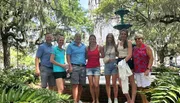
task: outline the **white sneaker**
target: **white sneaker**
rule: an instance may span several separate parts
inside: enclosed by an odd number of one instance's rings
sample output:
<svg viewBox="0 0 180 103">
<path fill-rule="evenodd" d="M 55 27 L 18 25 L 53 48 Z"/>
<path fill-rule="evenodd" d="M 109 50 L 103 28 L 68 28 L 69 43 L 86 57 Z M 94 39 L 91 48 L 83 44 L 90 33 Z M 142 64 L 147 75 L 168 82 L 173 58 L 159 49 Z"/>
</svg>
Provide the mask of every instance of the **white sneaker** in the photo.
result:
<svg viewBox="0 0 180 103">
<path fill-rule="evenodd" d="M 112 103 L 112 102 L 111 98 L 108 98 L 108 103 Z"/>
<path fill-rule="evenodd" d="M 114 103 L 118 103 L 118 99 L 116 98 L 114 98 Z"/>
<path fill-rule="evenodd" d="M 79 103 L 83 103 L 80 99 L 78 102 Z"/>
</svg>

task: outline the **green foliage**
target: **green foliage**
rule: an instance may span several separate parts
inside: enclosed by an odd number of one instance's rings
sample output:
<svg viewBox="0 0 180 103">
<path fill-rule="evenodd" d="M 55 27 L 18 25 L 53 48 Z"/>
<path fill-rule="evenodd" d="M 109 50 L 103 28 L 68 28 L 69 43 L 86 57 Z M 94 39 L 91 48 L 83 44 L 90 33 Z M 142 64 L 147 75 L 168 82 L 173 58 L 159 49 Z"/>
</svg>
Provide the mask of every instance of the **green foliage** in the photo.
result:
<svg viewBox="0 0 180 103">
<path fill-rule="evenodd" d="M 30 103 L 28 102 L 33 103 L 55 103 L 59 102 L 64 103 L 71 103 L 72 101 L 70 98 L 69 100 L 70 96 L 71 95 L 65 95 L 67 94 L 61 95 L 60 95 L 55 92 L 45 89 L 39 89 L 27 88 L 29 87 L 18 85 L 20 86 L 16 86 L 8 88 L 0 88 L 0 102 L 3 103 L 11 103 L 9 102 L 18 103 L 20 102 L 27 103 L 25 102 Z"/>
<path fill-rule="evenodd" d="M 4 52 L 3 53 L 5 67 L 11 66 L 10 65 L 10 51 L 10 47 L 15 46 L 13 47 L 18 47 L 19 51 L 24 51 L 24 54 L 29 54 L 29 53 L 34 51 L 35 43 L 41 43 L 43 35 L 48 32 L 52 33 L 53 34 L 57 32 L 57 31 L 61 31 L 62 34 L 65 35 L 65 33 L 70 34 L 73 32 L 92 32 L 93 30 L 93 24 L 89 19 L 87 16 L 87 11 L 83 10 L 80 6 L 79 4 L 79 0 L 26 0 L 1 0 L 0 3 L 0 13 L 1 11 L 0 18 L 0 31 L 2 31 L 0 34 L 2 38 L 3 41 L 1 41 L 3 45 Z"/>
<path fill-rule="evenodd" d="M 158 72 L 162 73 L 167 72 L 178 72 L 180 69 L 180 68 L 171 67 L 167 67 L 163 65 L 162 65 L 158 67 L 153 67 L 152 71 L 153 69 L 153 72 Z"/>
<path fill-rule="evenodd" d="M 27 53 L 25 54 L 20 51 L 16 51 L 18 50 L 16 49 L 11 48 L 10 52 L 11 56 L 11 61 L 10 59 L 11 63 L 11 66 L 18 66 L 23 68 L 24 66 L 24 68 L 27 67 L 28 69 L 32 68 L 32 64 L 34 67 L 34 57 L 32 55 L 34 54 L 30 53 L 32 54 L 28 53 L 28 51 L 26 50 L 23 51 L 27 51 Z"/>
<path fill-rule="evenodd" d="M 161 64 L 164 63 L 164 58 L 167 56 L 174 56 L 180 53 L 180 44 L 179 46 L 180 37 L 178 36 L 180 32 L 179 26 L 180 24 L 180 17 L 178 16 L 180 13 L 180 0 L 130 0 L 101 0 L 99 7 L 95 10 L 95 14 L 92 15 L 97 15 L 105 18 L 106 19 L 112 19 L 112 17 L 117 17 L 113 15 L 115 11 L 121 8 L 124 8 L 130 11 L 130 13 L 124 17 L 126 22 L 128 22 L 132 24 L 131 31 L 141 32 L 145 37 L 146 42 L 147 40 L 147 44 L 151 45 L 155 51 L 157 51 L 158 56 L 158 60 L 159 60 Z"/>
<path fill-rule="evenodd" d="M 0 103 L 11 103 L 9 102 L 18 103 L 22 102 L 25 103 L 46 103 L 55 103 L 59 102 L 66 103 L 70 103 L 73 101 L 70 99 L 70 95 L 65 94 L 61 95 L 60 96 L 57 92 L 51 91 L 47 89 L 34 89 L 29 87 L 28 84 L 31 83 L 35 83 L 38 79 L 33 75 L 34 73 L 34 71 L 29 69 L 0 69 L 1 70 L 0 73 L 1 78 L 0 79 Z"/>
<path fill-rule="evenodd" d="M 156 77 L 155 81 L 153 81 L 153 83 L 151 85 L 150 90 L 149 88 L 146 92 L 146 94 L 149 98 L 152 103 L 178 103 L 180 96 L 180 77 L 176 75 L 172 75 L 173 70 L 170 68 L 163 67 L 163 68 L 159 69 L 161 68 L 156 68 L 155 72 L 160 72 Z M 166 70 L 163 70 L 164 69 Z"/>
<path fill-rule="evenodd" d="M 34 74 L 34 71 L 29 69 L 19 69 L 15 68 L 17 69 L 0 69 L 1 70 L 0 75 L 1 76 L 0 81 L 0 87 L 3 87 L 1 88 L 5 87 L 10 86 L 10 87 L 16 84 L 24 84 L 35 83 L 40 80 L 38 79 L 40 78 L 36 78 Z"/>
<path fill-rule="evenodd" d="M 168 25 L 161 23 L 152 24 L 148 29 L 144 29 L 144 34 L 148 34 L 149 35 L 145 35 L 145 37 L 147 41 L 147 43 L 149 43 L 157 53 L 158 54 L 160 63 L 164 63 L 164 57 L 173 56 L 178 55 L 176 54 L 180 53 L 180 47 L 179 49 L 180 45 L 179 46 L 180 37 L 177 35 L 180 35 L 179 31 L 179 27 L 180 23 L 173 22 L 175 23 L 172 23 Z"/>
</svg>

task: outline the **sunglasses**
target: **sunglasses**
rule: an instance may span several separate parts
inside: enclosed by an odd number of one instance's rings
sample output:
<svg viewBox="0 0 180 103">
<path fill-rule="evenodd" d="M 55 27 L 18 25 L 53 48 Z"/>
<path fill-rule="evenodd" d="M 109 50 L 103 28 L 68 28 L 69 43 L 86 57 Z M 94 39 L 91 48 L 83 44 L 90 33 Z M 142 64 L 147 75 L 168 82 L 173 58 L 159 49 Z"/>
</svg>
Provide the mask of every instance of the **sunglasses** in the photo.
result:
<svg viewBox="0 0 180 103">
<path fill-rule="evenodd" d="M 135 40 L 139 40 L 143 38 L 135 38 Z"/>
</svg>

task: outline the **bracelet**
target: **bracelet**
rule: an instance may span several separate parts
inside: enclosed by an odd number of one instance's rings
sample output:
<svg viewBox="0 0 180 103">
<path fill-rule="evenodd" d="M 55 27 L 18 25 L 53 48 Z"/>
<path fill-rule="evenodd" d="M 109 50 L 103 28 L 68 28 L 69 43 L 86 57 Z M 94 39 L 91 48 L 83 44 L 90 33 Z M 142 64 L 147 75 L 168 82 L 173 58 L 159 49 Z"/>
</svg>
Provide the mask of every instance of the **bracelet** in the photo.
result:
<svg viewBox="0 0 180 103">
<path fill-rule="evenodd" d="M 150 70 L 150 68 L 145 69 L 148 70 Z"/>
</svg>

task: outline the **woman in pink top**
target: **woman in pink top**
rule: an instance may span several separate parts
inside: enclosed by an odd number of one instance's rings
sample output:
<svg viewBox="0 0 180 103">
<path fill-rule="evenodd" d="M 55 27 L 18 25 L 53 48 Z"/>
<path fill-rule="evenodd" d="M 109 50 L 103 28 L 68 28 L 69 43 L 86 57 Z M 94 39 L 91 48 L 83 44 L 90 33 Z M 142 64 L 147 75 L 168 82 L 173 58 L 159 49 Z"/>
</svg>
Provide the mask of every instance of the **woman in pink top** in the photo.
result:
<svg viewBox="0 0 180 103">
<path fill-rule="evenodd" d="M 133 49 L 133 53 L 134 67 L 134 71 L 135 77 L 137 84 L 138 89 L 142 89 L 148 86 L 150 86 L 151 82 L 148 77 L 150 75 L 150 71 L 152 67 L 153 61 L 153 57 L 151 48 L 147 45 L 143 43 L 143 35 L 139 34 L 136 34 L 135 37 L 136 45 Z M 148 103 L 148 102 L 145 95 L 141 93 L 142 103 Z"/>
<path fill-rule="evenodd" d="M 89 45 L 86 49 L 87 51 L 87 55 L 86 74 L 88 76 L 90 91 L 92 98 L 93 102 L 91 103 L 99 103 L 99 86 L 100 70 L 100 60 L 99 62 L 100 57 L 104 57 L 103 48 L 101 46 L 97 45 L 96 40 L 96 39 L 95 35 L 90 35 L 89 40 Z"/>
</svg>

